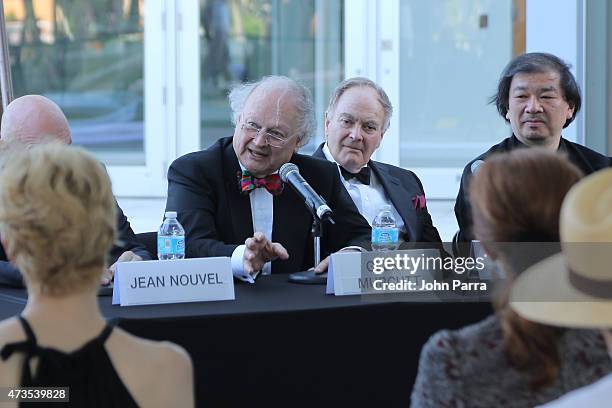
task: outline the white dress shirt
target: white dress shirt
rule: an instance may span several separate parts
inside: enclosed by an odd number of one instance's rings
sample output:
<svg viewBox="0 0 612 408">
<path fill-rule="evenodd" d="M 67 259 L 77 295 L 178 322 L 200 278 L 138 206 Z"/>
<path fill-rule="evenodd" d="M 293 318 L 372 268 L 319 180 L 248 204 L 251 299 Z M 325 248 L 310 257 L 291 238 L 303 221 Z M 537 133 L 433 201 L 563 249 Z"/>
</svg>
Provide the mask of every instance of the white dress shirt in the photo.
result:
<svg viewBox="0 0 612 408">
<path fill-rule="evenodd" d="M 356 206 L 358 210 L 371 226 L 374 219 L 385 205 L 390 205 L 398 228 L 400 232 L 400 239 L 406 231 L 404 222 L 394 205 L 385 193 L 382 183 L 378 179 L 374 172 L 371 172 L 370 181 L 370 185 L 365 185 L 355 178 L 345 180 L 338 165 L 338 171 L 342 182 Z M 328 161 L 333 162 L 337 164 L 330 151 L 326 142 L 322 150 Z"/>
<path fill-rule="evenodd" d="M 262 232 L 269 241 L 272 242 L 273 214 L 273 195 L 264 188 L 255 188 L 249 195 L 253 227 L 253 232 Z M 244 271 L 243 258 L 245 250 L 245 245 L 241 244 L 233 252 L 231 258 L 232 272 L 235 277 L 245 282 L 254 283 L 253 277 Z M 266 262 L 263 267 L 261 273 L 266 275 L 271 273 L 271 262 Z M 245 171 L 245 167 L 240 163 L 241 170 Z"/>
</svg>

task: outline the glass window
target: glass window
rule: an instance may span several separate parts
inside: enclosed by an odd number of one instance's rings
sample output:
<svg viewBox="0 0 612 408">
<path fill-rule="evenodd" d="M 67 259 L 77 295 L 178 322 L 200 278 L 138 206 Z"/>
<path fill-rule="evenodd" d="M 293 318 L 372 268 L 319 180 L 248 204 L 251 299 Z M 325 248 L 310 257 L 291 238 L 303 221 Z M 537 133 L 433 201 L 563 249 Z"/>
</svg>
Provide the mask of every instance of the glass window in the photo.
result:
<svg viewBox="0 0 612 408">
<path fill-rule="evenodd" d="M 409 168 L 455 167 L 462 168 L 467 162 L 488 149 L 492 145 L 509 135 L 509 128 L 498 114 L 494 106 L 488 104 L 488 98 L 495 92 L 499 75 L 512 56 L 513 33 L 512 28 L 512 0 L 438 0 L 434 1 L 402 0 L 400 6 L 402 21 L 400 28 L 400 64 L 401 68 L 400 85 L 400 165 Z"/>
<path fill-rule="evenodd" d="M 329 95 L 343 76 L 342 51 L 342 0 L 202 0 L 200 13 L 201 25 L 201 98 L 202 102 L 201 125 L 201 145 L 204 149 L 220 138 L 233 135 L 227 95 L 231 87 L 242 82 L 255 81 L 266 75 L 285 75 L 300 81 L 310 88 L 314 96 L 318 126 L 317 132 L 310 144 L 302 149 L 302 153 L 311 153 L 322 138 L 323 116 Z"/>
<path fill-rule="evenodd" d="M 15 97 L 27 94 L 42 94 L 55 101 L 64 111 L 70 122 L 74 144 L 85 146 L 108 165 L 144 165 L 143 81 L 144 43 L 144 0 L 94 0 L 84 1 L 62 0 L 4 0 L 4 6 Z"/>
</svg>

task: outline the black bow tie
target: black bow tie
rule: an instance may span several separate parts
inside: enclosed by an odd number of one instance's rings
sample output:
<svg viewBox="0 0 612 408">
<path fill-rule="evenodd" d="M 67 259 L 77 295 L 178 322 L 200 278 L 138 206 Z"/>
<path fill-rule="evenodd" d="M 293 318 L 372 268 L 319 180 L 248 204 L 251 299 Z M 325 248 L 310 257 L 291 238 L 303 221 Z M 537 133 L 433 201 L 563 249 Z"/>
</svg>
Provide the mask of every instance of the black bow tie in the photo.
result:
<svg viewBox="0 0 612 408">
<path fill-rule="evenodd" d="M 365 185 L 370 185 L 370 167 L 364 167 L 357 173 L 352 173 L 345 169 L 344 167 L 340 166 L 341 173 L 344 179 L 348 181 L 352 178 L 356 178 L 360 182 Z"/>
</svg>

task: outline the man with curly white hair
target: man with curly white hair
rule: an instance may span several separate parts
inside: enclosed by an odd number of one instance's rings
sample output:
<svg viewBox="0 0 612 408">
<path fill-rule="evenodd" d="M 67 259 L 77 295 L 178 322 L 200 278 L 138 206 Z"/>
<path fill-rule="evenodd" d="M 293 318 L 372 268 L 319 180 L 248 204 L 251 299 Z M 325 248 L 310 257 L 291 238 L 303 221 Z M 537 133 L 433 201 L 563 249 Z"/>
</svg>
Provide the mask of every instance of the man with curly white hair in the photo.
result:
<svg viewBox="0 0 612 408">
<path fill-rule="evenodd" d="M 334 212 L 335 225 L 325 225 L 321 246 L 322 258 L 347 246 L 369 242 L 371 228 L 359 213 L 341 184 L 334 164 L 297 153 L 298 149 L 306 143 L 315 129 L 312 99 L 307 88 L 286 77 L 273 76 L 235 88 L 229 95 L 235 126 L 233 137 L 223 138 L 205 150 L 188 154 L 176 160 L 169 169 L 167 211 L 177 211 L 179 220 L 186 230 L 186 257 L 228 256 L 232 258 L 232 268 L 235 277 L 252 283 L 258 274 L 295 272 L 315 267 L 319 270 L 327 270 L 327 259 L 315 266 L 311 233 L 312 216 L 298 194 L 279 180 L 278 169 L 288 161 L 296 164 L 305 180 L 323 197 Z"/>
</svg>

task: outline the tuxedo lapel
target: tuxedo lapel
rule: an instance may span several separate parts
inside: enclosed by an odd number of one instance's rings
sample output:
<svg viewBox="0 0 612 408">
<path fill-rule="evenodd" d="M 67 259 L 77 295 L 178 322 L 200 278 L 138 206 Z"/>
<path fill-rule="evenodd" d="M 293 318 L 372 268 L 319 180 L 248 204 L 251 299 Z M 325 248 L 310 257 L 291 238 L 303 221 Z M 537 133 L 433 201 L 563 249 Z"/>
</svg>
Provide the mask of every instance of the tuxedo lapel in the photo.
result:
<svg viewBox="0 0 612 408">
<path fill-rule="evenodd" d="M 386 194 L 401 217 L 404 223 L 408 235 L 406 241 L 415 242 L 419 236 L 417 232 L 418 219 L 412 203 L 412 199 L 418 192 L 407 190 L 397 177 L 391 175 L 386 167 L 371 160 L 368 164 L 381 183 Z"/>
<path fill-rule="evenodd" d="M 227 221 L 231 222 L 234 237 L 233 242 L 242 243 L 248 238 L 254 235 L 251 211 L 250 200 L 248 195 L 241 194 L 239 190 L 239 174 L 241 171 L 238 160 L 231 143 L 225 147 L 223 157 L 224 161 L 223 168 L 223 179 L 225 183 L 225 189 L 228 209 L 230 215 Z"/>
<path fill-rule="evenodd" d="M 324 143 L 321 143 L 317 149 L 312 155 L 314 157 L 322 159 L 327 160 L 323 151 L 323 149 Z"/>
</svg>

